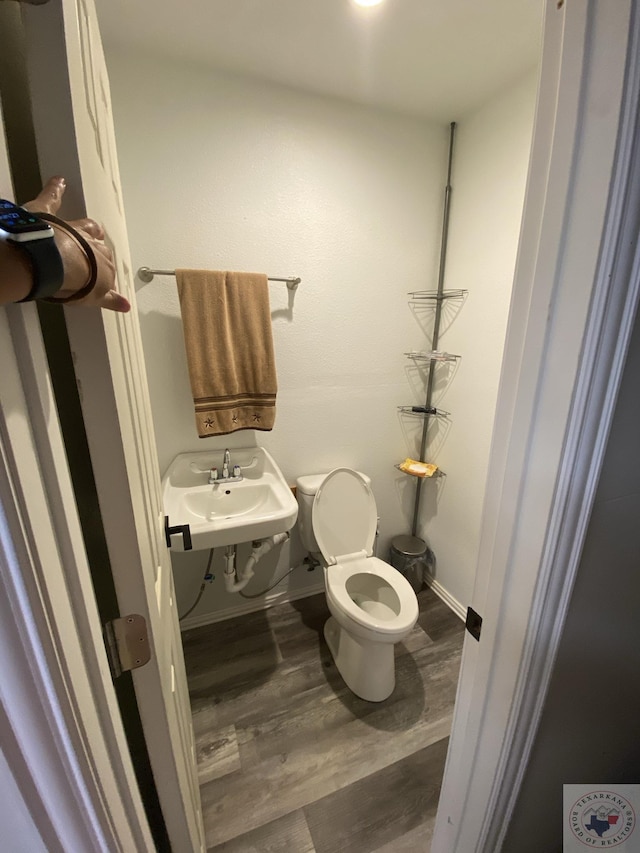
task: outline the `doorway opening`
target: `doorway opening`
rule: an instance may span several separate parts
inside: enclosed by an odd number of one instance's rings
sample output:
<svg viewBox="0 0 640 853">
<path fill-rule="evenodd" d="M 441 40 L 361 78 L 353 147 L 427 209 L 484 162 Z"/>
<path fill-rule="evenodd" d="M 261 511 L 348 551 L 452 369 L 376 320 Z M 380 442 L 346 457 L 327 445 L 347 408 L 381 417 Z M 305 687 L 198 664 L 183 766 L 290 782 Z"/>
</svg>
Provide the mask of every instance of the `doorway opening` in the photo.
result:
<svg viewBox="0 0 640 853">
<path fill-rule="evenodd" d="M 304 279 L 292 304 L 285 292 L 273 291 L 272 306 L 279 365 L 282 427 L 263 438 L 290 479 L 345 463 L 372 475 L 381 516 L 381 557 L 388 553 L 390 538 L 410 524 L 414 484 L 392 468 L 397 459 L 417 455 L 418 423 L 398 414 L 398 405 L 416 402 L 425 384 L 420 365 L 407 367 L 404 351 L 424 349 L 431 317 L 407 295 L 432 283 L 437 269 L 449 119 L 458 121 L 447 286 L 470 291 L 463 304 L 445 315 L 443 347 L 463 355 L 455 375 L 440 374 L 437 392 L 452 417 L 434 430 L 432 447 L 447 477 L 423 496 L 419 529 L 438 557 L 430 588 L 461 618 L 472 593 L 488 459 L 533 126 L 542 5 L 535 2 L 519 9 L 528 22 L 514 22 L 514 38 L 500 38 L 509 66 L 467 107 L 445 100 L 428 116 L 415 104 L 393 102 L 375 67 L 376 51 L 382 49 L 384 19 L 355 20 L 358 66 L 353 73 L 360 101 L 346 91 L 303 89 L 299 71 L 324 64 L 317 55 L 296 63 L 291 78 L 274 77 L 273 50 L 263 70 L 242 66 L 246 23 L 233 12 L 216 20 L 221 45 L 207 54 L 216 58 L 218 67 L 178 55 L 188 38 L 142 45 L 140 31 L 128 20 L 126 34 L 107 8 L 99 7 L 110 73 L 120 162 L 134 268 L 191 266 L 294 271 Z M 193 429 L 181 323 L 173 278 L 136 286 L 161 472 L 179 452 L 203 449 Z M 257 608 L 221 590 L 222 554 L 216 554 L 213 573 L 217 578 L 183 626 L 190 632 L 230 622 Z M 175 553 L 172 560 L 180 613 L 190 608 L 201 582 L 207 555 Z M 262 605 L 290 605 L 322 590 L 322 578 L 302 571 L 263 600 Z M 304 556 L 294 534 L 292 545 L 270 561 L 248 591 L 261 590 Z M 304 45 L 306 23 L 293 16 L 286 24 L 302 32 L 287 32 L 289 44 Z M 201 199 L 205 215 L 194 220 L 189 211 L 205 184 L 213 197 Z M 479 79 L 469 65 L 458 69 L 460 92 Z M 441 66 L 437 74 L 411 72 L 412 80 L 449 78 Z M 238 438 L 211 440 L 221 451 Z M 188 224 L 176 238 L 173 216 Z M 423 36 L 432 26 L 417 11 Z M 261 22 L 261 37 L 268 41 L 268 22 Z M 171 215 L 163 215 L 167 196 L 171 197 Z M 467 39 L 457 30 L 445 40 Z"/>
</svg>

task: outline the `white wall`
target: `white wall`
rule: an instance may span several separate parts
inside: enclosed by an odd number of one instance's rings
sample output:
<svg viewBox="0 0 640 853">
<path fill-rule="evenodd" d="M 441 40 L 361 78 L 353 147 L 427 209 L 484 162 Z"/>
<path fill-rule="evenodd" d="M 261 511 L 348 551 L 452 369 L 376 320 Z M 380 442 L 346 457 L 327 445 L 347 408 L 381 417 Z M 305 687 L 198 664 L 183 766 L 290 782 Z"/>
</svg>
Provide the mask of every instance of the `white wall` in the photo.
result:
<svg viewBox="0 0 640 853">
<path fill-rule="evenodd" d="M 450 423 L 434 422 L 430 430 L 433 452 L 427 458 L 436 462 L 448 476 L 423 488 L 419 534 L 429 541 L 437 557 L 436 581 L 465 611 L 473 590 L 491 438 L 518 241 L 532 133 L 537 79 L 533 71 L 457 125 L 452 184 L 452 202 L 445 288 L 469 290 L 465 301 L 445 302 L 443 329 L 438 348 L 462 356 L 455 369 L 448 377 L 440 367 L 435 403 L 451 414 Z"/>
<path fill-rule="evenodd" d="M 293 298 L 283 284 L 270 284 L 273 326 L 279 383 L 276 426 L 272 433 L 241 432 L 226 438 L 200 440 L 195 433 L 175 279 L 161 278 L 139 289 L 139 306 L 158 448 L 163 471 L 177 452 L 258 444 L 269 448 L 291 483 L 298 476 L 348 464 L 370 474 L 381 517 L 381 555 L 386 553 L 390 536 L 408 531 L 414 484 L 392 466 L 415 448 L 397 413 L 397 405 L 422 401 L 408 380 L 403 350 L 423 347 L 424 333 L 407 305 L 406 291 L 431 286 L 437 271 L 441 207 L 446 161 L 447 130 L 428 122 L 213 73 L 200 68 L 143 57 L 108 53 L 119 155 L 134 266 L 169 268 L 184 266 L 255 270 L 278 276 L 296 274 L 303 280 Z M 206 554 L 173 555 L 179 608 L 183 611 L 198 591 Z M 257 590 L 303 555 L 296 538 L 279 556 L 271 554 L 247 591 Z M 222 591 L 220 562 L 215 562 L 217 577 L 193 617 L 242 601 Z M 301 569 L 287 581 L 292 592 L 320 584 L 322 579 Z"/>
</svg>

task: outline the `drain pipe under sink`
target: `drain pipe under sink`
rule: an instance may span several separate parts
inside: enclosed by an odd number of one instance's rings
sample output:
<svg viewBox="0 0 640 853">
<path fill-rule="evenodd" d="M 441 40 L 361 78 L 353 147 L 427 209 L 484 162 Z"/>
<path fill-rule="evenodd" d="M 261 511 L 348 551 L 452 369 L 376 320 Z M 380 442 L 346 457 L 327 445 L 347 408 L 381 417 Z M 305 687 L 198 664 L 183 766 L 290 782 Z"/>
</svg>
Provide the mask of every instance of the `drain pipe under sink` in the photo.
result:
<svg viewBox="0 0 640 853">
<path fill-rule="evenodd" d="M 226 562 L 224 576 L 225 588 L 227 592 L 240 592 L 248 583 L 254 575 L 254 570 L 257 562 L 275 546 L 287 541 L 290 537 L 290 533 L 286 532 L 252 543 L 253 549 L 238 579 L 235 563 L 235 545 L 227 546 L 225 557 Z"/>
</svg>

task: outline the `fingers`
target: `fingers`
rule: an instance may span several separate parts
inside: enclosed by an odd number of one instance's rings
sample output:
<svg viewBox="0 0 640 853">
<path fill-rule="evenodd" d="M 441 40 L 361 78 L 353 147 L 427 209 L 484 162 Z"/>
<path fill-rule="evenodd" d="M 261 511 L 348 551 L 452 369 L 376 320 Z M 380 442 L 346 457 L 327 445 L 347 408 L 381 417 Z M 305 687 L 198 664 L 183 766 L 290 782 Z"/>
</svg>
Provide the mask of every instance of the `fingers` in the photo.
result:
<svg viewBox="0 0 640 853">
<path fill-rule="evenodd" d="M 68 221 L 68 225 L 76 231 L 81 232 L 81 236 L 90 243 L 93 249 L 98 251 L 111 261 L 113 260 L 113 254 L 109 247 L 104 243 L 104 232 L 102 228 L 98 223 L 91 219 L 84 219 L 80 220 Z"/>
<path fill-rule="evenodd" d="M 94 251 L 97 263 L 97 273 L 95 286 L 85 299 L 78 300 L 76 304 L 80 306 L 84 305 L 88 307 L 92 305 L 109 310 L 121 313 L 126 313 L 130 310 L 131 306 L 127 298 L 118 292 L 116 288 L 116 279 L 112 251 L 102 243 L 96 240 L 90 239 L 91 246 Z"/>
<path fill-rule="evenodd" d="M 66 187 L 66 182 L 64 178 L 60 176 L 50 177 L 36 198 L 24 205 L 25 208 L 36 212 L 40 211 L 53 214 L 56 214 L 60 207 Z"/>
<path fill-rule="evenodd" d="M 90 242 L 93 249 L 99 252 L 114 266 L 113 261 L 113 255 L 110 249 L 102 242 L 91 240 Z"/>
<path fill-rule="evenodd" d="M 86 218 L 69 222 L 69 224 L 77 230 L 82 231 L 85 236 L 90 238 L 90 242 L 94 251 L 100 252 L 113 266 L 113 254 L 109 247 L 104 243 L 104 231 L 101 225 L 92 219 Z"/>
<path fill-rule="evenodd" d="M 24 205 L 25 208 L 38 212 L 39 211 L 55 215 L 59 210 L 66 187 L 66 180 L 60 176 L 54 176 L 48 180 L 36 198 Z M 104 240 L 104 231 L 101 225 L 89 217 L 69 222 L 72 226 L 83 231 L 97 240 Z"/>
<path fill-rule="evenodd" d="M 66 187 L 66 180 L 60 176 L 56 176 L 49 179 L 39 194 L 35 199 L 24 206 L 28 209 L 54 214 L 59 210 Z M 105 234 L 101 225 L 88 217 L 68 222 L 75 230 L 81 230 L 84 234 L 96 241 L 104 241 Z M 95 248 L 111 260 L 113 255 L 103 242 L 93 244 Z"/>
<path fill-rule="evenodd" d="M 78 220 L 68 222 L 73 227 L 83 231 L 95 239 L 100 240 L 104 240 L 104 231 L 100 224 L 94 220 L 89 218 L 85 218 Z"/>
<path fill-rule="evenodd" d="M 105 294 L 99 305 L 103 308 L 121 313 L 126 313 L 130 311 L 131 306 L 128 300 L 120 293 L 114 290 L 111 290 Z"/>
<path fill-rule="evenodd" d="M 89 238 L 89 242 L 94 250 L 100 252 L 113 266 L 113 253 L 104 242 L 104 231 L 101 225 L 92 219 L 86 218 L 79 220 L 70 221 L 69 225 L 78 230 L 82 231 L 84 236 Z"/>
</svg>

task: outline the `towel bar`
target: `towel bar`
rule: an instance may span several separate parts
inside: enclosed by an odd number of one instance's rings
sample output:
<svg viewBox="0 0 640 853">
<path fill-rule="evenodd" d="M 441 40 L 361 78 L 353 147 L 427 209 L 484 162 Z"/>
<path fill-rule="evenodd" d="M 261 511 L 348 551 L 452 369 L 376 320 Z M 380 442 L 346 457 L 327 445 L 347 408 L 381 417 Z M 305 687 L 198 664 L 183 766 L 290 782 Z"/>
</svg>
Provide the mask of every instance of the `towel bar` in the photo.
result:
<svg viewBox="0 0 640 853">
<path fill-rule="evenodd" d="M 166 275 L 175 276 L 176 274 L 175 270 L 169 270 L 151 269 L 145 266 L 138 269 L 137 274 L 138 278 L 145 283 L 150 283 L 153 279 L 155 275 Z M 301 281 L 300 277 L 268 277 L 268 281 L 286 282 L 288 290 L 295 290 Z"/>
</svg>

